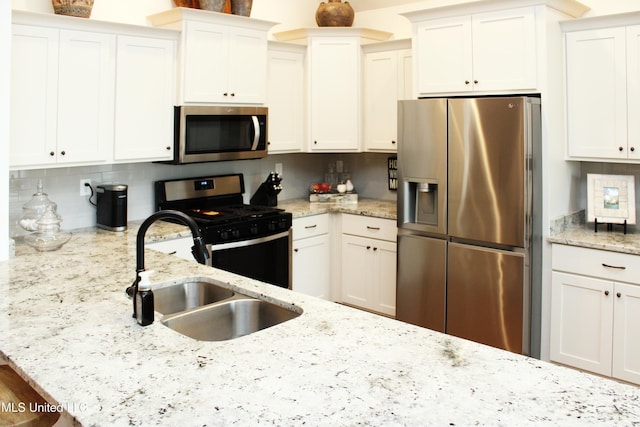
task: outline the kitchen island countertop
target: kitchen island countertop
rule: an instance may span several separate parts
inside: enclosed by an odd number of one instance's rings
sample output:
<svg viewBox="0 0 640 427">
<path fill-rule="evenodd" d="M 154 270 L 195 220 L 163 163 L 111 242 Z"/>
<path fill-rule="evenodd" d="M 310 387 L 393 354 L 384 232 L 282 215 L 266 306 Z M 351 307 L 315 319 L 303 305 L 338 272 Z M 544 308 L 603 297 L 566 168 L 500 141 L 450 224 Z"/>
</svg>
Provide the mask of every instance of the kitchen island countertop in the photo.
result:
<svg viewBox="0 0 640 427">
<path fill-rule="evenodd" d="M 640 417 L 640 388 L 481 345 L 249 279 L 150 250 L 146 250 L 146 269 L 155 270 L 152 283 L 169 283 L 184 277 L 211 277 L 226 286 L 285 305 L 292 304 L 303 309 L 301 317 L 232 341 L 216 342 L 195 341 L 164 327 L 159 320 L 147 327 L 139 327 L 131 317 L 131 302 L 123 293 L 135 276 L 135 238 L 138 224 L 129 224 L 128 231 L 117 233 L 94 229 L 75 231 L 70 241 L 58 251 L 40 253 L 18 242 L 14 259 L 0 263 L 0 354 L 43 395 L 65 408 L 76 423 L 88 426 L 160 425 L 164 426 L 241 425 L 509 425 L 634 425 Z"/>
</svg>

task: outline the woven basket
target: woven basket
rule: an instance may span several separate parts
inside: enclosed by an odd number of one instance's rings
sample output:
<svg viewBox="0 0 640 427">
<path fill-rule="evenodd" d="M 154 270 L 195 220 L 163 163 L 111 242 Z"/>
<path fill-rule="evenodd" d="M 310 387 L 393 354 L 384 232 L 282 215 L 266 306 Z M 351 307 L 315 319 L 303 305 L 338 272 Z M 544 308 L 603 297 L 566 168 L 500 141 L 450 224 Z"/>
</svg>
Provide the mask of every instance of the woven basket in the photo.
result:
<svg viewBox="0 0 640 427">
<path fill-rule="evenodd" d="M 56 14 L 78 17 L 86 18 L 90 17 L 94 1 L 95 0 L 85 0 L 81 1 L 75 0 L 52 0 L 53 7 Z"/>
</svg>

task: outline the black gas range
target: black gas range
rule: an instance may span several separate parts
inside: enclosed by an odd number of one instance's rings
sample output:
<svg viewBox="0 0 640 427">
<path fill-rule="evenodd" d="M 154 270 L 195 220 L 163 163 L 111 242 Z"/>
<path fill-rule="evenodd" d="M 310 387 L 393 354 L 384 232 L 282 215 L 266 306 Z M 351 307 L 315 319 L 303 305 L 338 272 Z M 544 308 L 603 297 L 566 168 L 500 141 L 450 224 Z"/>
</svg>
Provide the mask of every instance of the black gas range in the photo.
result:
<svg viewBox="0 0 640 427">
<path fill-rule="evenodd" d="M 242 174 L 223 175 L 159 181 L 155 182 L 156 210 L 178 210 L 192 217 L 200 228 L 205 242 L 210 252 L 210 265 L 216 267 L 283 287 L 290 287 L 291 279 L 290 267 L 291 263 L 291 253 L 290 249 L 292 214 L 276 207 L 243 204 L 244 179 Z"/>
</svg>

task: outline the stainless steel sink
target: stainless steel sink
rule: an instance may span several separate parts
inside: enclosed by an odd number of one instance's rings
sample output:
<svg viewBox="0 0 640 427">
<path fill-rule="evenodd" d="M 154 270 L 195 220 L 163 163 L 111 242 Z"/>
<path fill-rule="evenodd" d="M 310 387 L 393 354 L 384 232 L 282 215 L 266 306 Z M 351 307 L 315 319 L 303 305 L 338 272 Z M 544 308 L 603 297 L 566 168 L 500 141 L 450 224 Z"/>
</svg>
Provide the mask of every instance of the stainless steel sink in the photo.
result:
<svg viewBox="0 0 640 427">
<path fill-rule="evenodd" d="M 232 297 L 236 294 L 230 290 L 200 279 L 195 279 L 191 280 L 187 280 L 181 283 L 165 287 L 161 287 L 153 290 L 155 310 L 165 315 L 181 312 L 224 300 Z"/>
<path fill-rule="evenodd" d="M 185 278 L 178 282 L 167 286 L 159 285 L 153 289 L 155 310 L 163 315 L 161 323 L 177 332 L 194 339 L 205 341 L 220 341 L 234 339 L 278 324 L 297 317 L 302 313 L 301 309 L 293 306 L 289 308 L 282 307 L 276 304 L 235 292 L 218 285 L 204 278 Z"/>
<path fill-rule="evenodd" d="M 181 313 L 163 317 L 162 324 L 182 334 L 197 340 L 208 341 L 222 341 L 237 338 L 281 323 L 297 317 L 301 314 L 301 310 L 288 309 L 265 301 L 244 296 L 239 294 L 230 300 L 224 301 Z"/>
</svg>

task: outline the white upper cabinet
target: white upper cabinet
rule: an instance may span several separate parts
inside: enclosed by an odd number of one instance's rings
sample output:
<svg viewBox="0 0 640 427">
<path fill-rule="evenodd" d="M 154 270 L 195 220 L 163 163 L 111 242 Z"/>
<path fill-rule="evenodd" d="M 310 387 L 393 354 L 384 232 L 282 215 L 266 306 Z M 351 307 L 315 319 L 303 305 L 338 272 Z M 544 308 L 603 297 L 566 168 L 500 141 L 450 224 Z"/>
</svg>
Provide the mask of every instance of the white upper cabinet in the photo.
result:
<svg viewBox="0 0 640 427">
<path fill-rule="evenodd" d="M 566 42 L 567 132 L 567 154 L 570 159 L 601 161 L 636 162 L 640 161 L 640 126 L 637 119 L 640 113 L 640 18 L 637 14 L 622 14 L 584 20 L 563 24 Z"/>
<path fill-rule="evenodd" d="M 362 45 L 370 42 L 385 40 L 390 37 L 389 33 L 359 28 L 322 27 L 287 31 L 273 35 L 279 40 L 307 45 L 306 59 L 307 125 L 305 151 L 316 152 L 324 152 L 361 151 L 361 71 Z"/>
<path fill-rule="evenodd" d="M 267 82 L 267 104 L 269 109 L 268 124 L 269 153 L 299 152 L 303 150 L 304 134 L 304 115 L 305 107 L 304 84 L 304 66 L 306 47 L 297 45 L 270 41 L 268 53 Z"/>
<path fill-rule="evenodd" d="M 175 89 L 175 64 L 176 40 L 166 39 L 157 39 L 145 37 L 119 36 L 117 53 L 115 123 L 114 161 L 119 162 L 141 160 L 169 160 L 173 158 L 173 109 Z"/>
<path fill-rule="evenodd" d="M 115 47 L 116 39 L 114 35 L 87 31 L 63 30 L 46 27 L 13 24 L 11 79 L 12 94 L 11 99 L 12 113 L 10 155 L 10 166 L 15 168 L 59 165 L 70 165 L 107 162 L 113 138 L 113 112 L 115 77 Z"/>
<path fill-rule="evenodd" d="M 412 99 L 412 52 L 410 48 L 410 41 L 403 41 L 399 42 L 393 42 L 372 44 L 363 47 L 364 54 L 363 87 L 362 103 L 363 107 L 363 146 L 366 151 L 372 151 L 393 152 L 397 151 L 397 100 Z"/>
<path fill-rule="evenodd" d="M 494 12 L 482 13 L 465 16 L 458 16 L 417 22 L 414 27 L 416 62 L 417 90 L 420 95 L 439 93 L 472 92 L 497 92 L 521 90 L 535 90 L 537 86 L 536 33 L 535 8 L 527 7 Z"/>
<path fill-rule="evenodd" d="M 165 160 L 171 157 L 173 128 L 174 82 L 177 32 L 94 21 L 61 16 L 13 11 L 11 81 L 11 119 L 10 168 L 17 169 L 105 164 L 123 161 Z"/>
<path fill-rule="evenodd" d="M 360 122 L 360 46 L 357 38 L 350 37 L 312 38 L 309 48 L 309 88 L 310 138 L 312 151 L 355 151 L 359 150 Z"/>
<path fill-rule="evenodd" d="M 182 30 L 179 88 L 179 99 L 181 104 L 233 103 L 252 104 L 262 104 L 266 100 L 267 50 L 267 31 L 274 23 L 242 16 L 185 8 L 175 8 L 149 17 L 154 26 Z"/>
</svg>

